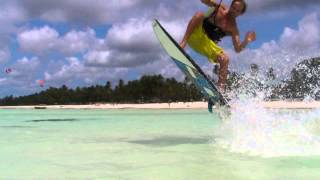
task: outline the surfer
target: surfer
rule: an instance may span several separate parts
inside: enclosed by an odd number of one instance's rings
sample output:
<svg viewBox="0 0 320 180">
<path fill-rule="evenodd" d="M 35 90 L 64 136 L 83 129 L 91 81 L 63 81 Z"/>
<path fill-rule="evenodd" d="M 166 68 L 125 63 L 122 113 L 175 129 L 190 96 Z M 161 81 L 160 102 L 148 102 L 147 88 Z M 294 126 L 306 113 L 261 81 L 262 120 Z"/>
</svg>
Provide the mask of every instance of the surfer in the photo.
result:
<svg viewBox="0 0 320 180">
<path fill-rule="evenodd" d="M 237 53 L 241 52 L 248 44 L 256 39 L 256 35 L 255 31 L 247 32 L 243 42 L 241 42 L 239 32 L 237 25 L 236 18 L 246 12 L 247 6 L 246 2 L 243 0 L 233 0 L 229 8 L 226 5 L 222 4 L 222 0 L 218 3 L 214 0 L 202 0 L 200 1 L 210 7 L 213 11 L 206 15 L 202 12 L 197 12 L 192 18 L 189 22 L 187 29 L 183 38 L 179 45 L 183 48 L 188 44 L 191 48 L 200 54 L 206 56 L 210 62 L 215 63 L 219 63 L 220 67 L 219 72 L 219 76 L 218 85 L 221 90 L 224 91 L 227 77 L 228 66 L 229 62 L 229 58 L 222 48 L 218 46 L 218 42 L 225 36 L 231 36 L 234 48 Z"/>
</svg>

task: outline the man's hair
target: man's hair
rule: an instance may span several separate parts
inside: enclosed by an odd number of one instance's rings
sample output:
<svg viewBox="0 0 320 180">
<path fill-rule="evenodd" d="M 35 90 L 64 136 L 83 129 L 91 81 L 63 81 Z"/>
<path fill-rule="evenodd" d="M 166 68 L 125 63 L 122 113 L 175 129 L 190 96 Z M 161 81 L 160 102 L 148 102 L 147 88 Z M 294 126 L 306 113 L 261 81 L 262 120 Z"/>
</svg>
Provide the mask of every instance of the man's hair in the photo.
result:
<svg viewBox="0 0 320 180">
<path fill-rule="evenodd" d="M 231 4 L 231 7 L 235 2 L 239 2 L 243 4 L 243 8 L 241 12 L 243 15 L 245 13 L 247 9 L 247 5 L 245 1 L 243 0 L 233 0 Z"/>
</svg>

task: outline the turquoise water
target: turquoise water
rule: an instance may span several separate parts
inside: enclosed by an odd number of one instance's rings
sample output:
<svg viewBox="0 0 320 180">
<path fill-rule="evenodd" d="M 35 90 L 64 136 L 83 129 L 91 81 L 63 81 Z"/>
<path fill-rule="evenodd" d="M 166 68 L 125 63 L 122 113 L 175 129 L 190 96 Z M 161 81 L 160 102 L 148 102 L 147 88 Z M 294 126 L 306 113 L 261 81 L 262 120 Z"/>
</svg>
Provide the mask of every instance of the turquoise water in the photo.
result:
<svg viewBox="0 0 320 180">
<path fill-rule="evenodd" d="M 225 119 L 220 119 L 217 114 L 210 114 L 205 110 L 132 110 L 128 109 L 116 110 L 0 110 L 0 179 L 146 179 L 180 180 L 191 179 L 241 179 L 245 180 L 256 179 L 320 179 L 320 148 L 319 144 L 320 124 L 320 110 L 306 111 L 274 111 L 270 112 L 265 110 L 238 112 L 242 110 L 234 109 L 231 116 Z"/>
</svg>

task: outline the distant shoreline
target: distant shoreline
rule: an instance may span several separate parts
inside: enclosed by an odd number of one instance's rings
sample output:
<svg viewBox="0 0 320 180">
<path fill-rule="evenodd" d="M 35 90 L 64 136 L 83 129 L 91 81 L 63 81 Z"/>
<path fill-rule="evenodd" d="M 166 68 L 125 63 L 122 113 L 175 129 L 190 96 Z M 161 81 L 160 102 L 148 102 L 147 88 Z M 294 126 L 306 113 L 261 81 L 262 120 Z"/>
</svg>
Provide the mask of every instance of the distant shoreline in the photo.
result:
<svg viewBox="0 0 320 180">
<path fill-rule="evenodd" d="M 115 104 L 117 103 L 111 104 L 106 104 L 100 103 L 85 105 L 40 105 L 18 106 L 0 106 L 0 109 L 207 109 L 207 102 L 176 102 L 174 103 L 159 103 L 137 104 Z M 264 102 L 261 102 L 261 105 L 266 108 L 275 109 L 315 109 L 320 108 L 320 101 L 303 102 L 301 101 L 268 101 Z"/>
</svg>

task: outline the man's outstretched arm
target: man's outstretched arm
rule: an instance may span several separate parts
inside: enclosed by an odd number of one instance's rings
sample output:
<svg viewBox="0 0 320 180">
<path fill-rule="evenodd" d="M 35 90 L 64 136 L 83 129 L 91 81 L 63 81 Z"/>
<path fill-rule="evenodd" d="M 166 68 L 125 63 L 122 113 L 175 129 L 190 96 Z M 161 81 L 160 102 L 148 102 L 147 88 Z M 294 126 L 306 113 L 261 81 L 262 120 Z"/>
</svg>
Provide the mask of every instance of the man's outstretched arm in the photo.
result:
<svg viewBox="0 0 320 180">
<path fill-rule="evenodd" d="M 202 0 L 200 1 L 210 7 L 215 7 L 215 8 L 219 6 L 219 2 L 218 4 L 216 1 L 217 0 Z M 222 3 L 220 6 L 225 7 L 224 3 L 223 5 Z"/>
<path fill-rule="evenodd" d="M 254 31 L 248 32 L 247 32 L 244 40 L 243 41 L 242 43 L 240 40 L 240 36 L 238 30 L 237 30 L 233 33 L 232 34 L 232 40 L 234 48 L 237 53 L 240 53 L 247 45 L 248 44 L 253 41 L 256 40 L 256 33 Z"/>
</svg>

